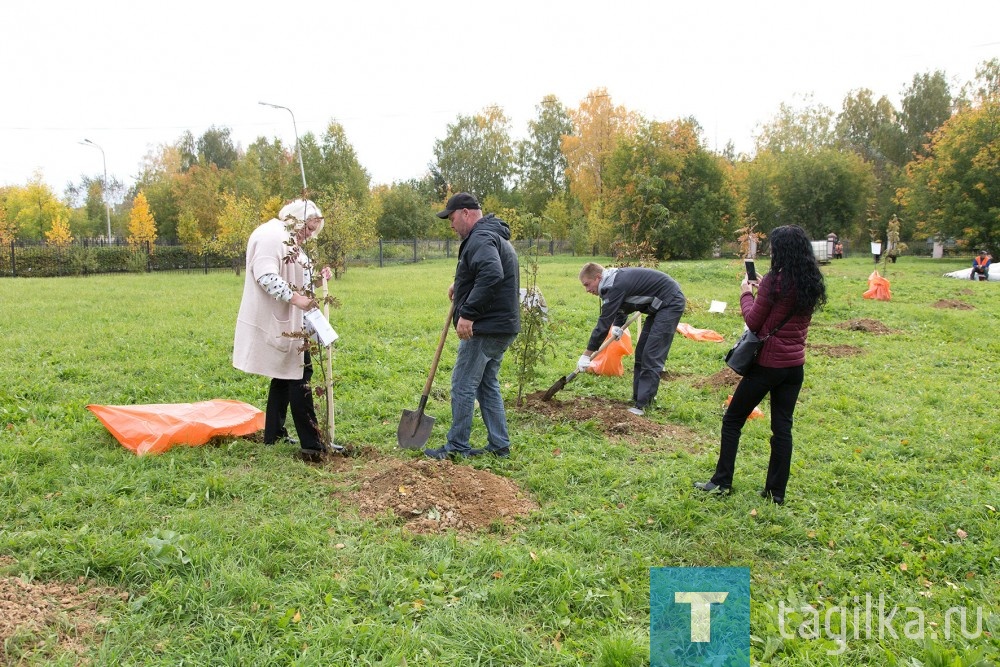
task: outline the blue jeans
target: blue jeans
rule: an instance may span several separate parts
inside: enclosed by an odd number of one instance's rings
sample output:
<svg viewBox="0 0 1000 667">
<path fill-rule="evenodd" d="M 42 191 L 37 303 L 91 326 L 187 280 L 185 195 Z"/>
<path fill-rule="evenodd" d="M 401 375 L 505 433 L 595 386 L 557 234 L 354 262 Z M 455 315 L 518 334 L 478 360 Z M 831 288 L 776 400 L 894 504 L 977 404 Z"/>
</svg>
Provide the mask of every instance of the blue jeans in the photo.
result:
<svg viewBox="0 0 1000 667">
<path fill-rule="evenodd" d="M 447 437 L 446 450 L 464 453 L 471 449 L 469 442 L 475 403 L 478 398 L 481 414 L 488 433 L 488 450 L 502 450 L 510 446 L 506 416 L 498 378 L 503 355 L 515 338 L 516 334 L 489 335 L 478 334 L 466 340 L 460 340 L 456 362 L 452 375 L 451 399 L 452 411 L 452 424 Z"/>
<path fill-rule="evenodd" d="M 772 434 L 770 441 L 771 452 L 764 488 L 775 496 L 784 496 L 789 476 L 793 445 L 792 432 L 794 408 L 804 380 L 804 367 L 770 368 L 754 365 L 738 384 L 732 400 L 723 417 L 722 423 L 720 453 L 716 470 L 711 481 L 721 486 L 731 486 L 734 474 L 735 462 L 742 429 L 752 411 L 766 395 L 770 393 L 771 427 Z"/>
</svg>

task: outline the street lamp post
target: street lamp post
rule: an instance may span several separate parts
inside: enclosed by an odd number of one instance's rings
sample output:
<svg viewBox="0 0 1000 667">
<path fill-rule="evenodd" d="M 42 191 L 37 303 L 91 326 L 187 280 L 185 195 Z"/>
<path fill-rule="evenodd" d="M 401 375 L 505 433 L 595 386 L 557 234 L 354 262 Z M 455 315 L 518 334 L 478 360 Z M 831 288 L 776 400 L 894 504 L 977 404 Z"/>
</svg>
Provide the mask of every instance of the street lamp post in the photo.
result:
<svg viewBox="0 0 1000 667">
<path fill-rule="evenodd" d="M 105 202 L 106 207 L 107 235 L 108 242 L 110 245 L 111 237 L 110 208 L 107 195 L 107 190 L 108 184 L 105 152 L 102 147 L 88 139 L 85 138 L 80 144 L 94 147 L 101 151 L 104 175 L 104 179 L 102 189 L 102 196 Z"/>
<path fill-rule="evenodd" d="M 287 107 L 260 101 L 260 105 L 268 106 L 274 108 L 287 110 L 291 115 L 293 123 L 293 130 L 295 134 L 296 146 L 296 150 L 299 162 L 303 188 L 303 196 L 305 196 L 307 186 L 301 149 L 297 132 L 297 128 L 294 115 L 291 109 Z"/>
</svg>

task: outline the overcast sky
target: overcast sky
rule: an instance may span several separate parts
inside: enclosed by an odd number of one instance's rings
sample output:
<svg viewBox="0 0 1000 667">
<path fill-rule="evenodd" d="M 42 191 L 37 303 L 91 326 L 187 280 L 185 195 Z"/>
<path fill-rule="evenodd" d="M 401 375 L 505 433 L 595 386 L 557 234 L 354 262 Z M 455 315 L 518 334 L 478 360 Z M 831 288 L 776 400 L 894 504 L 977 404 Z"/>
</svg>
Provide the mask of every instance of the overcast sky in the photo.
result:
<svg viewBox="0 0 1000 667">
<path fill-rule="evenodd" d="M 259 106 L 261 100 L 292 108 L 300 136 L 311 130 L 319 138 L 331 120 L 339 121 L 375 184 L 420 177 L 433 159 L 433 146 L 459 114 L 470 115 L 496 103 L 512 118 L 513 138 L 523 137 L 541 99 L 551 93 L 572 109 L 593 89 L 606 87 L 614 103 L 659 121 L 694 116 L 703 127 L 709 147 L 721 149 L 731 140 L 738 151 L 749 151 L 756 126 L 773 118 L 782 102 L 802 107 L 804 95 L 839 112 L 844 95 L 860 87 L 888 97 L 896 105 L 915 74 L 943 70 L 958 86 L 972 78 L 979 63 L 1000 56 L 1000 4 L 997 0 L 917 1 L 847 0 L 838 3 L 753 1 L 509 0 L 502 2 L 372 0 L 260 2 L 256 1 L 80 2 L 5 2 L 0 55 L 0 184 L 25 185 L 37 169 L 58 194 L 83 175 L 101 176 L 101 152 L 77 142 L 87 138 L 104 148 L 109 175 L 132 185 L 144 154 L 190 130 L 196 138 L 212 125 L 231 128 L 234 140 L 244 148 L 260 135 L 294 144 L 292 117 L 285 111 Z"/>
</svg>

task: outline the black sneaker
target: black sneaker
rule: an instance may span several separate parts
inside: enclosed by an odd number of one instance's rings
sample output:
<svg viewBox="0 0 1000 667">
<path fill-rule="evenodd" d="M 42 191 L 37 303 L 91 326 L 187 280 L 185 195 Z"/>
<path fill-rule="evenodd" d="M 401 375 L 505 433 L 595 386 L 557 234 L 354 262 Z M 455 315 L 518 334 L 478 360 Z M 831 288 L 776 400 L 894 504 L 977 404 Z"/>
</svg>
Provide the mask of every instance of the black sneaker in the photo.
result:
<svg viewBox="0 0 1000 667">
<path fill-rule="evenodd" d="M 499 458 L 509 458 L 510 454 L 510 449 L 508 447 L 498 449 L 482 448 L 471 449 L 468 454 L 469 457 L 477 457 L 486 454 L 491 454 Z"/>
<path fill-rule="evenodd" d="M 763 498 L 771 500 L 774 504 L 781 505 L 784 503 L 784 499 L 783 495 L 775 495 L 772 491 L 767 489 L 761 490 L 759 495 Z"/>
<path fill-rule="evenodd" d="M 322 450 L 308 449 L 303 448 L 298 451 L 297 457 L 303 461 L 309 463 L 318 463 L 322 461 Z"/>
<path fill-rule="evenodd" d="M 264 444 L 270 446 L 282 441 L 284 441 L 292 445 L 298 445 L 299 441 L 296 437 L 289 435 L 286 431 L 282 431 L 277 434 L 274 439 L 270 441 L 264 440 Z"/>
<path fill-rule="evenodd" d="M 459 451 L 452 449 L 448 449 L 446 445 L 438 448 L 430 448 L 423 450 L 423 453 L 430 458 L 438 460 L 442 460 L 458 458 L 462 458 L 473 455 L 472 452 L 476 450 Z"/>
<path fill-rule="evenodd" d="M 699 490 L 716 495 L 729 495 L 733 489 L 729 486 L 718 485 L 710 481 L 707 482 L 695 482 L 694 487 Z"/>
</svg>

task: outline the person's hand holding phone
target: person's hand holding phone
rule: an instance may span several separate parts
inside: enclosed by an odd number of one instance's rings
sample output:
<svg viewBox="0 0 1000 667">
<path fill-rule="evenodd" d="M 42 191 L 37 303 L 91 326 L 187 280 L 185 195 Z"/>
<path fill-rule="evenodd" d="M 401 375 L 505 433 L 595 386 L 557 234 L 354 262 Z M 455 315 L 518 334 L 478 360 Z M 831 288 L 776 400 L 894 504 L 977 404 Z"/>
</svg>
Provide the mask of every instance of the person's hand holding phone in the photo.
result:
<svg viewBox="0 0 1000 667">
<path fill-rule="evenodd" d="M 754 259 L 745 259 L 746 276 L 741 284 L 741 293 L 752 292 L 759 282 L 758 277 L 756 273 Z"/>
</svg>

